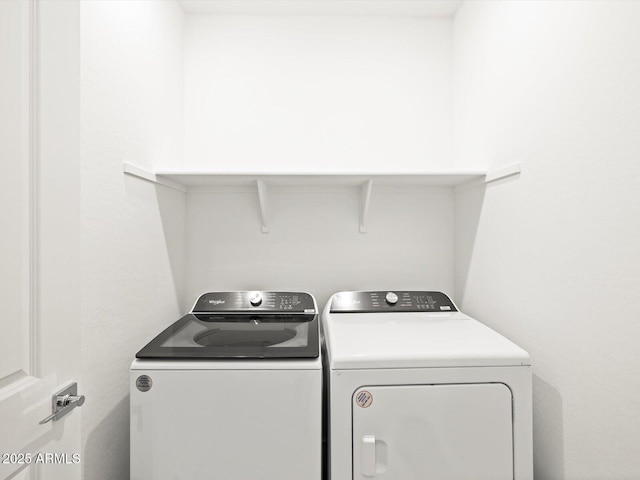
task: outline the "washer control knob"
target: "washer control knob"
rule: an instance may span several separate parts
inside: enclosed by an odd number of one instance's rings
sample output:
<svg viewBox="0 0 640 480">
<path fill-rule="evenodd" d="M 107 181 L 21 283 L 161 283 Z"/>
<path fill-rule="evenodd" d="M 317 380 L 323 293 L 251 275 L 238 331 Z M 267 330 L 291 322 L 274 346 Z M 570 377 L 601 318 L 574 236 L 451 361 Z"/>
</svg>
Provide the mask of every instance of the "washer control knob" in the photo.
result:
<svg viewBox="0 0 640 480">
<path fill-rule="evenodd" d="M 262 302 L 262 297 L 258 292 L 250 297 L 250 304 L 255 307 L 258 307 Z"/>
<path fill-rule="evenodd" d="M 398 295 L 393 292 L 388 292 L 385 297 L 386 303 L 390 305 L 395 305 L 398 301 Z"/>
</svg>

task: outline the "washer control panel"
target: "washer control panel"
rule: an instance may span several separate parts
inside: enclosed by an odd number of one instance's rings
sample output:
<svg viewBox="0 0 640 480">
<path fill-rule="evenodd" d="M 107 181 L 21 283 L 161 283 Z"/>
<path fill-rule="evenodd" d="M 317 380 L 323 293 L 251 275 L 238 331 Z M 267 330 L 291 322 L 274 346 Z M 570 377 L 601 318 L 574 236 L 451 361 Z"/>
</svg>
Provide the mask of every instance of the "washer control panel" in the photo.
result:
<svg viewBox="0 0 640 480">
<path fill-rule="evenodd" d="M 441 292 L 425 291 L 357 291 L 355 292 L 341 292 L 333 296 L 330 312 L 335 313 L 365 313 L 394 311 L 401 312 L 447 312 L 458 311 L 448 296 Z"/>
<path fill-rule="evenodd" d="M 196 302 L 191 313 L 226 312 L 259 312 L 264 313 L 275 312 L 301 313 L 305 314 L 316 313 L 315 303 L 313 298 L 310 294 L 302 292 L 247 291 L 237 292 L 212 292 L 201 295 Z"/>
<path fill-rule="evenodd" d="M 398 301 L 399 299 L 398 295 L 394 292 L 388 292 L 385 297 L 385 302 L 389 305 L 395 305 Z"/>
</svg>

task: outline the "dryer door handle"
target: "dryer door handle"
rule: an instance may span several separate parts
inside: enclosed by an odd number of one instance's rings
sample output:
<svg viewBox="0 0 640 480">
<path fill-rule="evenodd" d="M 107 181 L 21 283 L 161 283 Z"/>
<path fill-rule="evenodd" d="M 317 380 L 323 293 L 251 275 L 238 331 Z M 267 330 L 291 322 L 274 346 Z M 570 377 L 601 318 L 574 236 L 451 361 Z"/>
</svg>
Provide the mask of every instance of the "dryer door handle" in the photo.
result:
<svg viewBox="0 0 640 480">
<path fill-rule="evenodd" d="M 374 435 L 366 435 L 362 437 L 361 454 L 361 472 L 363 476 L 370 477 L 374 477 L 376 474 L 376 439 Z"/>
</svg>

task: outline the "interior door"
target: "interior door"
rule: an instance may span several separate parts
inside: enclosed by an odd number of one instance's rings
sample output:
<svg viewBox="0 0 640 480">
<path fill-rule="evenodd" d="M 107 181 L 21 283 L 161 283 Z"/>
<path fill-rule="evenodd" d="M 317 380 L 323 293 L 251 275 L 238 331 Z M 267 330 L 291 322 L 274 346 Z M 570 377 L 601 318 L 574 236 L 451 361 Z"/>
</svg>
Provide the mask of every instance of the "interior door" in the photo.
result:
<svg viewBox="0 0 640 480">
<path fill-rule="evenodd" d="M 79 3 L 74 1 L 2 0 L 0 4 L 0 153 L 3 181 L 0 190 L 0 373 L 0 478 L 63 480 L 80 478 L 80 409 L 76 408 L 58 421 L 39 422 L 52 413 L 52 394 L 78 379 L 80 351 L 79 294 L 80 217 L 79 120 L 80 116 L 79 53 Z"/>
<path fill-rule="evenodd" d="M 355 392 L 352 405 L 353 425 L 353 478 L 359 480 L 373 479 L 406 480 L 513 480 L 512 398 L 510 389 L 503 384 L 461 384 L 457 385 L 364 386 Z"/>
</svg>

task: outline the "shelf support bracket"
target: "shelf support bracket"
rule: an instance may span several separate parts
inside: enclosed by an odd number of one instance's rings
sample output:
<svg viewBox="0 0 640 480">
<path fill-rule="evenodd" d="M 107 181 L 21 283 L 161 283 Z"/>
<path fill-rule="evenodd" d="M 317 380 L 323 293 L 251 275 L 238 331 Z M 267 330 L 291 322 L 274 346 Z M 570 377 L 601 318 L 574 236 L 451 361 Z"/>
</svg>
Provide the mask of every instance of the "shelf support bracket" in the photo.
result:
<svg viewBox="0 0 640 480">
<path fill-rule="evenodd" d="M 515 163 L 496 170 L 494 170 L 488 173 L 485 178 L 485 183 L 489 183 L 494 182 L 501 179 L 520 174 L 521 172 L 521 163 Z"/>
<path fill-rule="evenodd" d="M 367 233 L 366 225 L 366 221 L 368 213 L 373 182 L 373 180 L 369 179 L 361 186 L 360 214 L 359 233 Z"/>
<path fill-rule="evenodd" d="M 456 186 L 454 191 L 459 192 L 475 187 L 495 182 L 502 179 L 521 174 L 521 164 L 518 162 L 492 171 L 485 174 L 484 178 L 480 179 L 475 179 Z"/>
<path fill-rule="evenodd" d="M 149 182 L 167 187 L 185 193 L 187 192 L 186 187 L 178 183 L 171 180 L 160 177 L 152 172 L 127 162 L 123 162 L 123 170 L 124 174 L 136 177 Z"/>
<path fill-rule="evenodd" d="M 268 191 L 266 183 L 262 179 L 257 179 L 256 181 L 259 203 L 261 218 L 261 225 L 262 233 L 269 233 L 268 212 Z"/>
</svg>

